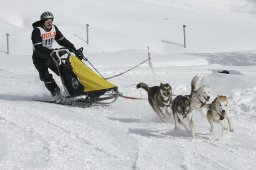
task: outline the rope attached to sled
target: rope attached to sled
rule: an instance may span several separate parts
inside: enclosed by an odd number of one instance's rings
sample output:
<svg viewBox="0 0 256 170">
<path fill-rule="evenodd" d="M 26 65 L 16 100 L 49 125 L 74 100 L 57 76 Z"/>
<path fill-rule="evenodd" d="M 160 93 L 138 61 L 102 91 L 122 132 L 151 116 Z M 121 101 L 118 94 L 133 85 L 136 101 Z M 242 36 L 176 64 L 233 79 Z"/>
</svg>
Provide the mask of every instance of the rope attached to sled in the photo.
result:
<svg viewBox="0 0 256 170">
<path fill-rule="evenodd" d="M 106 78 L 105 77 L 106 80 L 111 79 L 115 77 L 117 77 L 130 71 L 136 68 L 141 65 L 150 60 L 151 59 L 148 59 L 135 66 L 123 72 L 113 76 Z"/>
<path fill-rule="evenodd" d="M 127 96 L 121 95 L 119 96 L 125 99 L 136 100 L 149 100 L 147 98 L 143 98 L 139 97 Z M 176 95 L 171 95 L 174 96 L 178 96 Z"/>
<path fill-rule="evenodd" d="M 136 100 L 147 100 L 147 98 L 143 98 L 137 97 L 127 96 L 121 95 L 119 96 L 125 99 Z"/>
<path fill-rule="evenodd" d="M 125 71 L 113 76 L 105 78 L 93 65 L 88 59 L 89 58 L 85 58 L 84 55 L 82 58 L 89 63 L 98 74 L 106 80 L 114 78 L 124 74 L 134 69 L 148 61 L 149 61 L 149 66 L 152 70 L 152 71 L 154 75 L 153 66 L 151 60 L 149 49 L 149 45 L 147 48 L 148 48 L 148 59 L 147 59 L 135 66 Z M 78 37 L 80 36 L 74 35 Z"/>
<path fill-rule="evenodd" d="M 117 77 L 130 71 L 143 64 L 148 61 L 149 61 L 149 66 L 152 70 L 153 72 L 153 66 L 151 60 L 149 49 L 149 45 L 147 48 L 148 48 L 148 59 L 133 67 L 123 72 L 113 76 L 106 78 L 104 79 L 110 79 L 116 77 Z"/>
</svg>

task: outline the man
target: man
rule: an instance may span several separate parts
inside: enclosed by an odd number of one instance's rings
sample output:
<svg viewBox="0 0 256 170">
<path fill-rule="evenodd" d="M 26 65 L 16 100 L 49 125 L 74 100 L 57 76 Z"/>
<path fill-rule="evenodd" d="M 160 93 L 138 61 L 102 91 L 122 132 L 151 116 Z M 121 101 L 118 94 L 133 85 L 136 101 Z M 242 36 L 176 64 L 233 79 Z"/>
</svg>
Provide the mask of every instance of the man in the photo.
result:
<svg viewBox="0 0 256 170">
<path fill-rule="evenodd" d="M 52 74 L 49 73 L 48 68 L 50 68 L 55 74 L 59 75 L 56 65 L 53 60 L 56 60 L 56 54 L 53 49 L 53 41 L 55 40 L 58 44 L 67 48 L 75 52 L 76 52 L 76 49 L 73 44 L 66 39 L 59 30 L 53 23 L 54 17 L 52 13 L 47 11 L 42 13 L 39 21 L 37 21 L 31 25 L 34 27 L 31 38 L 33 45 L 33 56 L 32 54 L 33 63 L 38 71 L 39 73 L 40 80 L 43 81 L 46 87 L 51 93 L 52 97 L 53 95 L 53 100 L 57 100 L 60 96 L 60 90 L 58 86 L 53 78 Z"/>
</svg>

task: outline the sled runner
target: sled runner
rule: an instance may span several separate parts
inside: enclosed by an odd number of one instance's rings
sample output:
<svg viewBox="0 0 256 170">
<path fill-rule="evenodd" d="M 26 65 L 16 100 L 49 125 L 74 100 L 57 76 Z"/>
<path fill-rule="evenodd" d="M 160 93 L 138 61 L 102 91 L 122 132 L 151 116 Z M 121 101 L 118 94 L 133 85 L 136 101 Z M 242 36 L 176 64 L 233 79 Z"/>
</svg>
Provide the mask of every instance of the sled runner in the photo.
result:
<svg viewBox="0 0 256 170">
<path fill-rule="evenodd" d="M 61 79 L 64 92 L 60 99 L 56 101 L 57 103 L 71 105 L 75 105 L 79 104 L 79 106 L 83 107 L 88 107 L 94 104 L 109 104 L 114 102 L 121 95 L 118 91 L 118 87 L 114 85 L 106 80 L 101 76 L 90 69 L 82 60 L 87 61 L 87 60 L 83 55 L 83 48 L 81 48 L 75 53 L 80 56 L 76 56 L 73 52 L 71 52 L 67 49 L 60 49 L 53 51 L 57 54 L 57 59 L 58 60 L 54 59 L 56 65 Z"/>
</svg>

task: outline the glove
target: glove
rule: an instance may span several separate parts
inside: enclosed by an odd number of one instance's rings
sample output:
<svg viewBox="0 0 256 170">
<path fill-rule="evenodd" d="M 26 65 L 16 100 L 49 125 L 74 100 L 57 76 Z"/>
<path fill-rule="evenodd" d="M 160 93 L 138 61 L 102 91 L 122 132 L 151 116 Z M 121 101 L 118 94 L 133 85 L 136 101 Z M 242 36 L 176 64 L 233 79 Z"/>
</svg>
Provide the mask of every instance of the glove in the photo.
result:
<svg viewBox="0 0 256 170">
<path fill-rule="evenodd" d="M 78 51 L 77 49 L 75 53 L 76 57 L 80 59 L 80 60 L 84 59 L 86 62 L 87 60 L 84 56 L 83 52 L 83 48 L 82 47 L 78 49 Z"/>
<path fill-rule="evenodd" d="M 57 65 L 61 65 L 62 61 L 61 63 L 61 58 L 58 56 L 57 51 L 53 50 L 50 54 L 50 55 L 53 60 Z"/>
<path fill-rule="evenodd" d="M 74 46 L 69 48 L 68 48 L 70 52 L 74 52 L 75 53 L 77 51 L 75 47 Z"/>
</svg>

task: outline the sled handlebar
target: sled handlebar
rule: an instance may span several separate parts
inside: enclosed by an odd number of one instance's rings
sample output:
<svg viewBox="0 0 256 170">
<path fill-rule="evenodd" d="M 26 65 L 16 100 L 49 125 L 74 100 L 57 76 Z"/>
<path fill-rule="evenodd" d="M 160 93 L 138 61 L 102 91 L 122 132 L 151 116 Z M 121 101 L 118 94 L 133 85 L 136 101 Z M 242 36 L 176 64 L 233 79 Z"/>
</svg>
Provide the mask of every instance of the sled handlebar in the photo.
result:
<svg viewBox="0 0 256 170">
<path fill-rule="evenodd" d="M 71 49 L 63 47 L 61 48 L 60 48 L 53 50 L 57 53 L 65 53 L 70 54 L 72 51 L 75 55 L 75 56 L 79 58 L 80 59 L 85 59 L 86 62 L 86 58 L 84 56 L 83 51 L 83 47 L 80 48 L 75 51 Z"/>
</svg>

